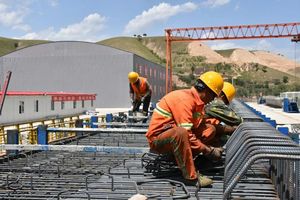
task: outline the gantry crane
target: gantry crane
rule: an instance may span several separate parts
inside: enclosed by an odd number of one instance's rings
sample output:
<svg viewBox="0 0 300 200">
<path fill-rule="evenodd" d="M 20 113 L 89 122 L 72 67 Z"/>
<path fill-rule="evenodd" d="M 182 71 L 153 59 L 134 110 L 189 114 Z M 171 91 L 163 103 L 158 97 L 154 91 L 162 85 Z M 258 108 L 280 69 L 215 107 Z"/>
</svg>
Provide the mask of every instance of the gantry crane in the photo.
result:
<svg viewBox="0 0 300 200">
<path fill-rule="evenodd" d="M 166 93 L 172 90 L 172 71 L 171 48 L 171 42 L 188 42 L 195 41 L 218 40 L 224 40 L 247 39 L 272 38 L 281 38 L 292 37 L 292 41 L 296 42 L 300 41 L 300 22 L 296 22 L 294 23 L 265 24 L 253 25 L 224 26 L 205 27 L 185 28 L 181 28 L 165 29 L 166 41 Z"/>
</svg>

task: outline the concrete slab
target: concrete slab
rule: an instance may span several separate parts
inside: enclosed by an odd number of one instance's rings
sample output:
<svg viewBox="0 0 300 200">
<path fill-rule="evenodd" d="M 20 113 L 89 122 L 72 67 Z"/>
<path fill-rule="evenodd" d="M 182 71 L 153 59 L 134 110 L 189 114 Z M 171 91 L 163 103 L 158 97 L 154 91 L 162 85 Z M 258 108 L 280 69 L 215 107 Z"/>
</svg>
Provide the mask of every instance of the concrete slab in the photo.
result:
<svg viewBox="0 0 300 200">
<path fill-rule="evenodd" d="M 289 113 L 283 112 L 282 108 L 273 108 L 262 104 L 258 104 L 254 102 L 246 102 L 248 105 L 252 107 L 274 120 L 276 120 L 276 123 L 279 125 L 287 125 L 296 124 L 300 124 L 300 113 Z"/>
<path fill-rule="evenodd" d="M 98 115 L 104 115 L 108 113 L 116 114 L 117 113 L 122 112 L 126 112 L 130 110 L 130 108 L 97 108 L 95 109 Z"/>
</svg>

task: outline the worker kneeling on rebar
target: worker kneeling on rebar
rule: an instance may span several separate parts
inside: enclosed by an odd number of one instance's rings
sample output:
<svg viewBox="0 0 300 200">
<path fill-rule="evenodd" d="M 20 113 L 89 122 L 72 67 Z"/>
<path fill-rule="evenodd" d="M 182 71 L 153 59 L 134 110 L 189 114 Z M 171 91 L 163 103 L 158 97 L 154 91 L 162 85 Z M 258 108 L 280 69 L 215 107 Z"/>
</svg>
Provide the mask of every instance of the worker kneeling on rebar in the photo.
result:
<svg viewBox="0 0 300 200">
<path fill-rule="evenodd" d="M 213 71 L 209 71 L 200 76 L 194 86 L 190 89 L 185 89 L 173 91 L 163 97 L 157 105 L 151 119 L 148 131 L 146 134 L 149 144 L 151 150 L 158 153 L 172 153 L 174 156 L 177 164 L 181 171 L 183 176 L 187 181 L 187 183 L 198 184 L 202 187 L 211 185 L 213 181 L 209 178 L 196 172 L 193 156 L 202 153 L 209 158 L 213 160 L 217 160 L 221 159 L 222 152 L 219 148 L 215 148 L 204 143 L 201 139 L 201 135 L 205 129 L 207 130 L 206 124 L 202 122 L 205 116 L 204 106 L 220 95 L 223 87 L 223 77 L 218 73 Z"/>
<path fill-rule="evenodd" d="M 225 82 L 220 96 L 210 103 L 205 107 L 205 112 L 208 117 L 204 121 L 207 127 L 211 127 L 202 135 L 204 141 L 208 144 L 215 147 L 222 147 L 226 142 L 229 136 L 234 132 L 238 125 L 242 122 L 242 118 L 235 113 L 229 106 L 230 103 L 233 99 L 235 95 L 236 91 L 233 85 L 229 82 Z"/>
<path fill-rule="evenodd" d="M 148 111 L 151 99 L 152 91 L 151 85 L 149 83 L 146 78 L 139 76 L 139 74 L 135 72 L 130 72 L 128 75 L 129 82 L 130 82 L 129 86 L 130 90 L 130 95 L 132 106 L 132 111 L 135 112 L 139 111 L 139 108 L 142 103 L 143 103 L 143 115 L 146 116 L 148 115 Z"/>
</svg>

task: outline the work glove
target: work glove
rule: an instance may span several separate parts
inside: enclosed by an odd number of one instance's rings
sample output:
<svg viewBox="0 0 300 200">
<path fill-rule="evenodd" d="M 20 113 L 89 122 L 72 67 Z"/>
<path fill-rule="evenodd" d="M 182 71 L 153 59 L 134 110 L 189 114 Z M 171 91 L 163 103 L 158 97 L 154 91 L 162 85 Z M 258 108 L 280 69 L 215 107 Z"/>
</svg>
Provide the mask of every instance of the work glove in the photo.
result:
<svg viewBox="0 0 300 200">
<path fill-rule="evenodd" d="M 213 161 L 219 161 L 221 159 L 222 155 L 222 154 L 224 151 L 225 150 L 221 147 L 209 147 L 209 149 L 207 153 L 205 155 L 207 158 Z"/>
<path fill-rule="evenodd" d="M 145 98 L 145 96 L 143 97 L 141 97 L 141 102 L 144 102 Z"/>
</svg>

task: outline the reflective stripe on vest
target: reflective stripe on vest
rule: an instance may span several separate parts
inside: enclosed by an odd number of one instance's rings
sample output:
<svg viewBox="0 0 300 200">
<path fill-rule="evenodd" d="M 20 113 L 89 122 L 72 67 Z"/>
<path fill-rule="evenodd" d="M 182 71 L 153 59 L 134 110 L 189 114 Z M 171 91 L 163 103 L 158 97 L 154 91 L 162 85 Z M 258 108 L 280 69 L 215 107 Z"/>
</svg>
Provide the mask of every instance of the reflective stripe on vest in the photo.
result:
<svg viewBox="0 0 300 200">
<path fill-rule="evenodd" d="M 182 124 L 178 124 L 178 126 L 186 129 L 187 130 L 191 130 L 192 126 L 193 128 L 193 123 L 180 123 Z"/>
<path fill-rule="evenodd" d="M 172 113 L 169 112 L 159 107 L 157 103 L 155 110 L 154 111 L 163 116 L 167 118 L 171 118 L 172 117 Z"/>
</svg>

